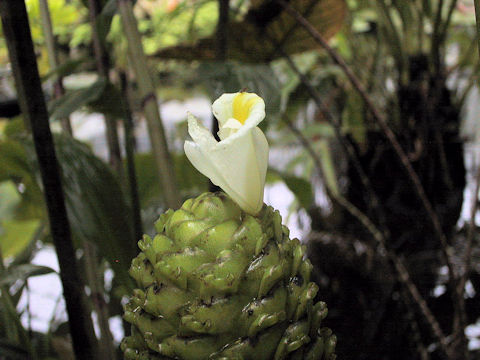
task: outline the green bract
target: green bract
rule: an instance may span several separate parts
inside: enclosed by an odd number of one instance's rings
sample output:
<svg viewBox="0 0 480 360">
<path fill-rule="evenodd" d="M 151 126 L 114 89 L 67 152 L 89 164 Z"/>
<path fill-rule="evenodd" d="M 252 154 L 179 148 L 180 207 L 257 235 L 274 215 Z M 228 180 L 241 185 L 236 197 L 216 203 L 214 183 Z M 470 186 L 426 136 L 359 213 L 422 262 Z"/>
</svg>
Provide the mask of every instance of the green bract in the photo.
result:
<svg viewBox="0 0 480 360">
<path fill-rule="evenodd" d="M 132 262 L 130 273 L 140 287 L 125 307 L 125 320 L 132 324 L 132 335 L 124 339 L 122 346 L 126 359 L 182 359 L 189 360 L 212 359 L 260 360 L 281 359 L 296 359 L 327 360 L 335 359 L 334 351 L 336 339 L 329 329 L 320 326 L 327 313 L 326 303 L 313 301 L 318 291 L 317 285 L 309 280 L 313 265 L 305 258 L 304 249 L 297 239 L 290 240 L 288 229 L 282 225 L 279 213 L 266 205 L 256 217 L 244 213 L 225 193 L 206 193 L 194 199 L 188 199 L 178 211 L 168 210 L 156 223 L 157 235 L 152 239 L 146 235 L 139 243 L 141 252 Z"/>
</svg>

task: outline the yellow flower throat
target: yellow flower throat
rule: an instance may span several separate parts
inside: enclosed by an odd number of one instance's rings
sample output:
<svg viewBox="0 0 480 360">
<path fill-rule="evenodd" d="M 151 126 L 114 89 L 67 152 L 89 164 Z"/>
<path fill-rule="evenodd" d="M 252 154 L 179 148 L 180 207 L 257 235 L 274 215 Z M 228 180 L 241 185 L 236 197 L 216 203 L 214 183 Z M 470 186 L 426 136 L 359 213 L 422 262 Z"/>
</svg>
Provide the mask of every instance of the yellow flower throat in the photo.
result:
<svg viewBox="0 0 480 360">
<path fill-rule="evenodd" d="M 243 125 L 250 114 L 251 109 L 258 100 L 258 96 L 251 96 L 251 94 L 242 92 L 235 96 L 233 103 L 233 118 L 239 121 Z"/>
</svg>

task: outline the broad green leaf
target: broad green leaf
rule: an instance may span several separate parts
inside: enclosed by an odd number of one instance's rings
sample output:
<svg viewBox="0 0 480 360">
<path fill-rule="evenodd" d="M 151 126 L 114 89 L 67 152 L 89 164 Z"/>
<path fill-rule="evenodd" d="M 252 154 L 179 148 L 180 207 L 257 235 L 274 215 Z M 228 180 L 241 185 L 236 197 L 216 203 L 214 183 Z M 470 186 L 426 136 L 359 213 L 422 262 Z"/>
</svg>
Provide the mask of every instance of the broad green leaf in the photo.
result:
<svg viewBox="0 0 480 360">
<path fill-rule="evenodd" d="M 0 286 L 10 286 L 17 281 L 21 281 L 23 282 L 30 277 L 43 275 L 51 273 L 55 271 L 49 267 L 30 264 L 20 264 L 22 265 L 11 266 L 5 271 L 2 273 L 2 277 L 0 279 Z"/>
<path fill-rule="evenodd" d="M 11 220 L 0 221 L 0 243 L 2 254 L 4 258 L 14 257 L 23 251 L 30 243 L 33 239 L 40 224 L 40 220 L 25 220 L 21 221 Z"/>
<path fill-rule="evenodd" d="M 106 85 L 105 79 L 100 78 L 92 84 L 84 88 L 67 91 L 65 95 L 49 103 L 49 111 L 52 119 L 60 119 L 68 117 L 72 113 L 82 107 L 98 99 L 104 92 Z"/>
<path fill-rule="evenodd" d="M 124 118 L 125 114 L 125 109 L 123 97 L 117 87 L 111 83 L 107 83 L 98 98 L 88 103 L 88 107 L 91 111 L 100 113 L 111 116 L 112 118 L 117 119 Z"/>
<path fill-rule="evenodd" d="M 12 181 L 6 181 L 0 183 L 0 219 L 4 220 L 11 219 L 17 206 L 21 202 L 21 197 Z"/>
<path fill-rule="evenodd" d="M 135 154 L 135 165 L 137 176 L 139 196 L 142 209 L 148 208 L 153 203 L 157 203 L 161 202 L 162 196 L 162 191 L 156 170 L 155 161 L 151 153 Z M 204 191 L 208 190 L 208 179 L 202 175 L 193 167 L 184 154 L 177 155 L 173 154 L 173 159 L 176 177 L 178 183 L 177 185 L 181 192 L 182 197 L 189 197 Z"/>
<path fill-rule="evenodd" d="M 44 201 L 43 196 L 29 162 L 25 149 L 19 141 L 7 139 L 0 142 L 0 182 L 9 181 L 13 182 L 17 188 L 17 192 L 21 197 L 21 202 L 17 204 L 14 216 L 16 220 L 29 220 L 42 218 L 44 213 Z"/>
<path fill-rule="evenodd" d="M 87 57 L 83 57 L 78 59 L 73 59 L 66 61 L 60 65 L 56 68 L 51 70 L 49 73 L 42 77 L 42 81 L 45 81 L 49 79 L 54 76 L 63 77 L 70 75 L 80 68 L 80 66 L 85 65 L 87 61 Z"/>
<path fill-rule="evenodd" d="M 305 29 L 279 5 L 270 1 L 260 0 L 251 2 L 251 7 L 242 21 L 230 21 L 227 29 L 228 43 L 227 58 L 249 62 L 268 62 L 282 56 L 278 49 L 279 45 L 287 54 L 294 54 L 318 48 L 318 45 Z M 344 0 L 291 0 L 290 4 L 307 18 L 310 23 L 327 39 L 333 36 L 342 26 L 346 12 L 346 5 Z M 162 58 L 172 58 L 190 61 L 197 60 L 215 60 L 217 42 L 215 33 L 209 37 L 200 39 L 193 45 L 180 45 L 166 48 L 157 52 L 156 56 Z"/>
<path fill-rule="evenodd" d="M 75 238 L 84 241 L 91 241 L 97 245 L 101 253 L 110 263 L 125 286 L 132 282 L 127 273 L 131 259 L 136 255 L 136 242 L 133 238 L 130 209 L 118 182 L 108 165 L 95 156 L 87 146 L 69 137 L 59 135 L 55 140 L 57 158 L 61 167 L 66 205 L 71 227 Z M 22 143 L 9 140 L 0 142 L 0 163 L 5 160 L 6 167 L 0 167 L 0 180 L 20 176 L 29 181 L 26 190 L 30 187 L 38 189 L 36 182 L 38 172 L 35 154 L 31 140 L 26 140 Z M 5 257 L 17 254 L 28 245 L 35 230 L 39 224 L 39 219 L 20 221 L 5 221 L 1 224 L 4 234 L 0 236 L 3 252 Z M 21 194 L 22 198 L 26 196 L 27 190 Z M 40 197 L 43 202 L 43 197 L 40 192 Z"/>
<path fill-rule="evenodd" d="M 124 194 L 116 178 L 108 165 L 95 156 L 87 146 L 67 136 L 57 136 L 55 142 L 58 160 L 62 169 L 64 191 L 68 215 L 74 236 L 83 241 L 89 241 L 97 245 L 101 253 L 110 263 L 113 269 L 124 285 L 128 286 L 132 283 L 127 272 L 132 258 L 137 254 L 136 241 L 133 237 L 131 211 Z"/>
</svg>

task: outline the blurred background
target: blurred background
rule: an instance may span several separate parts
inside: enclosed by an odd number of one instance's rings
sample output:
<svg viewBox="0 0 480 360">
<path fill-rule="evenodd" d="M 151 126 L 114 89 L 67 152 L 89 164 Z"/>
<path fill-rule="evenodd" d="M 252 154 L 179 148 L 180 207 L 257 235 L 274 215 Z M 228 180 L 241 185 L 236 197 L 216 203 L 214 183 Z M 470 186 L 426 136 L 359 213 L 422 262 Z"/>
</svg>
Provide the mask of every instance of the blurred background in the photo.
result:
<svg viewBox="0 0 480 360">
<path fill-rule="evenodd" d="M 153 234 L 155 222 L 163 211 L 209 189 L 209 182 L 189 164 L 182 150 L 187 134 L 186 113 L 190 111 L 215 131 L 210 105 L 221 93 L 245 90 L 259 94 L 266 101 L 267 117 L 261 125 L 271 145 L 264 203 L 278 208 L 293 237 L 297 237 L 306 245 L 319 289 L 318 299 L 328 302 L 329 312 L 326 323 L 338 336 L 338 359 L 478 359 L 480 355 L 480 242 L 476 224 L 480 135 L 478 74 L 479 66 L 474 1 L 448 0 L 145 0 L 25 0 L 37 61 L 47 105 L 63 180 L 66 207 L 88 310 L 93 322 L 102 359 L 122 359 L 118 346 L 125 332 L 121 308 L 133 286 L 127 272 L 142 233 Z M 52 242 L 40 175 L 30 131 L 21 113 L 5 38 L 0 35 L 0 359 L 74 359 L 55 249 Z"/>
</svg>

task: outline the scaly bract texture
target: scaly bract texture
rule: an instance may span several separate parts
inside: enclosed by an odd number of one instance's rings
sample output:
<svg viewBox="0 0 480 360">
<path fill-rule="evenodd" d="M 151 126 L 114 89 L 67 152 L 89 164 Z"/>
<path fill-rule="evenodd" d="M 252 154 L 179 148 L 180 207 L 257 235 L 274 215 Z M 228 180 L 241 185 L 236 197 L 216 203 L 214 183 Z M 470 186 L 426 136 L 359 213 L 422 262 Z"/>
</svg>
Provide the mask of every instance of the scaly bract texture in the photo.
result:
<svg viewBox="0 0 480 360">
<path fill-rule="evenodd" d="M 130 273 L 139 286 L 125 308 L 125 320 L 132 324 L 132 334 L 124 339 L 122 346 L 126 359 L 133 360 L 173 359 L 195 360 L 216 359 L 253 360 L 288 359 L 333 360 L 336 338 L 329 329 L 320 326 L 327 313 L 326 303 L 313 301 L 318 291 L 317 285 L 310 281 L 312 265 L 304 255 L 305 249 L 297 239 L 290 240 L 288 229 L 282 225 L 279 213 L 266 205 L 256 217 L 244 213 L 225 193 L 206 193 L 194 199 L 187 200 L 179 210 L 165 212 L 156 223 L 157 234 L 153 239 L 145 235 L 139 243 L 141 252 L 132 262 Z"/>
</svg>

